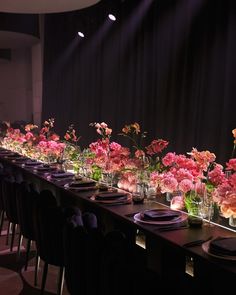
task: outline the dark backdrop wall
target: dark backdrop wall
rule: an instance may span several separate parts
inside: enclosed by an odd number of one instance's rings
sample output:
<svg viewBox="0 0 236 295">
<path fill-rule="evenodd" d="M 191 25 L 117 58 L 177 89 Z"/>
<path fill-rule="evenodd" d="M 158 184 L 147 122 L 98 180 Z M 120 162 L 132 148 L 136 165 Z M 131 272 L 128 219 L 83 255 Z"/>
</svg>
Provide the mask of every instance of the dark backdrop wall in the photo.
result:
<svg viewBox="0 0 236 295">
<path fill-rule="evenodd" d="M 80 146 L 84 147 L 96 137 L 95 130 L 87 125 L 91 122 L 106 121 L 113 130 L 113 139 L 122 141 L 118 134 L 123 125 L 138 121 L 143 129 L 148 131 L 148 139 L 161 138 L 170 141 L 169 150 L 184 153 L 196 147 L 200 150 L 209 150 L 216 153 L 219 162 L 224 163 L 230 156 L 233 145 L 232 129 L 236 128 L 236 118 L 235 114 L 236 104 L 236 1 L 224 0 L 128 0 L 124 1 L 106 0 L 90 8 L 70 13 L 45 15 L 45 38 L 43 104 L 43 119 L 54 117 L 56 121 L 57 131 L 62 135 L 70 123 L 74 123 L 82 137 Z M 107 13 L 112 10 L 116 11 L 117 21 L 113 23 L 107 19 Z M 78 38 L 77 30 L 82 30 L 86 38 Z"/>
</svg>

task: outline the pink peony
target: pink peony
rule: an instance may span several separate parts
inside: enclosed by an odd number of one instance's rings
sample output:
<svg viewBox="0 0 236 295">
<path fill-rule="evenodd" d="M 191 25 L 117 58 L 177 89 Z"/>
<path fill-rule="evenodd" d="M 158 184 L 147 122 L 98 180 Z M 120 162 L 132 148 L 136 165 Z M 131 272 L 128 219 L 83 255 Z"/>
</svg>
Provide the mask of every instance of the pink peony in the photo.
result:
<svg viewBox="0 0 236 295">
<path fill-rule="evenodd" d="M 232 158 L 234 159 L 230 159 L 228 163 L 226 163 L 227 167 L 227 169 L 233 170 L 236 171 L 236 158 Z"/>
<path fill-rule="evenodd" d="M 193 189 L 194 187 L 193 182 L 191 180 L 187 179 L 183 179 L 179 184 L 179 190 L 180 190 L 185 193 Z"/>
<path fill-rule="evenodd" d="M 163 156 L 162 162 L 164 165 L 165 166 L 171 166 L 175 161 L 176 154 L 171 152 L 169 152 L 169 154 L 168 152 L 164 158 Z"/>
</svg>

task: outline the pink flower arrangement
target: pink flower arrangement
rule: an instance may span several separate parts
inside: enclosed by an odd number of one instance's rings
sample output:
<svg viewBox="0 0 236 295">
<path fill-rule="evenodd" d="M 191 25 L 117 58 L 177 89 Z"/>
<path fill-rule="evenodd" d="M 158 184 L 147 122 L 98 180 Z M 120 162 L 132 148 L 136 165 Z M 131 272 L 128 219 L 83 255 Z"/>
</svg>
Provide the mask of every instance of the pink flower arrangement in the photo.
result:
<svg viewBox="0 0 236 295">
<path fill-rule="evenodd" d="M 137 122 L 129 125 L 125 125 L 120 134 L 128 138 L 132 141 L 134 149 L 132 155 L 129 149 L 111 140 L 112 130 L 105 122 L 99 123 L 91 123 L 99 136 L 98 140 L 90 144 L 88 151 L 82 164 L 86 165 L 90 167 L 95 166 L 101 171 L 108 173 L 119 172 L 121 176 L 117 186 L 131 192 L 135 192 L 137 183 L 141 181 L 147 182 L 156 187 L 157 191 L 163 193 L 173 193 L 176 191 L 181 191 L 186 196 L 193 191 L 200 195 L 206 191 L 212 193 L 213 200 L 220 206 L 223 216 L 228 217 L 232 216 L 236 217 L 236 158 L 232 157 L 226 164 L 226 172 L 223 166 L 216 163 L 216 155 L 207 150 L 203 151 L 198 151 L 195 147 L 186 155 L 169 152 L 164 155 L 162 154 L 168 145 L 168 141 L 161 139 L 153 139 L 149 145 L 144 146 L 142 141 L 146 136 L 147 132 L 142 132 L 140 126 Z M 13 129 L 8 124 L 3 141 L 3 146 L 26 155 L 46 161 L 49 158 L 55 161 L 60 158 L 69 144 L 76 145 L 80 138 L 76 134 L 73 123 L 70 125 L 64 136 L 65 141 L 61 142 L 59 136 L 53 131 L 54 125 L 54 119 L 50 118 L 44 122 L 42 127 L 39 131 L 38 126 L 31 124 L 27 124 L 23 133 L 18 129 Z M 233 156 L 236 148 L 236 129 L 232 130 L 234 139 L 233 144 Z M 174 206 L 183 206 L 183 198 L 179 195 Z M 78 157 L 74 157 L 75 160 L 79 161 Z M 79 153 L 77 149 L 72 152 Z"/>
<path fill-rule="evenodd" d="M 89 147 L 94 156 L 91 161 L 92 164 L 97 166 L 109 173 L 121 171 L 125 167 L 130 155 L 129 149 L 121 146 L 121 145 L 115 142 L 110 142 L 111 132 L 112 134 L 112 129 L 108 127 L 107 123 L 101 122 L 103 123 L 92 123 L 89 125 L 95 127 L 98 134 L 101 135 L 101 139 L 98 139 L 97 141 L 90 144 Z"/>
<path fill-rule="evenodd" d="M 146 131 L 142 132 L 139 124 L 137 122 L 130 124 L 122 128 L 122 132 L 118 134 L 130 139 L 133 145 L 134 150 L 133 154 L 135 158 L 139 160 L 136 161 L 137 169 L 142 170 L 150 170 L 148 171 L 162 170 L 162 166 L 160 160 L 162 151 L 167 147 L 169 143 L 162 139 L 156 139 L 151 142 L 147 147 L 143 147 L 143 140 L 146 136 L 147 132 Z"/>
<path fill-rule="evenodd" d="M 162 152 L 168 145 L 168 142 L 162 139 L 156 139 L 158 140 L 153 140 L 150 145 L 149 144 L 146 148 L 147 152 L 147 154 L 151 156 Z"/>
<path fill-rule="evenodd" d="M 219 205 L 222 213 L 224 217 L 228 218 L 231 216 L 236 217 L 236 169 L 235 165 L 236 159 L 230 159 L 228 163 L 226 163 L 227 167 L 231 169 L 232 170 L 232 174 L 226 177 L 226 175 L 223 182 L 217 186 L 213 193 L 213 198 L 215 202 Z"/>
</svg>

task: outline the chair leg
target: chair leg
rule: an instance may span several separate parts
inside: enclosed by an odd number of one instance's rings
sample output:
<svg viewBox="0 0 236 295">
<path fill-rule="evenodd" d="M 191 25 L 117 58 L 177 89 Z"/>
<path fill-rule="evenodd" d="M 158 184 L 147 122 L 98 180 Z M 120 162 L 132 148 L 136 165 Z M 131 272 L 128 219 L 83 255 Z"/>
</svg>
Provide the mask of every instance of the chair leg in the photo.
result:
<svg viewBox="0 0 236 295">
<path fill-rule="evenodd" d="M 6 245 L 10 244 L 9 243 L 9 237 L 11 232 L 12 224 L 9 220 L 8 224 L 7 233 L 6 241 Z"/>
<path fill-rule="evenodd" d="M 12 234 L 11 241 L 10 250 L 12 253 L 13 249 L 14 241 L 15 234 L 16 224 L 13 223 L 12 226 Z"/>
<path fill-rule="evenodd" d="M 65 269 L 64 267 L 60 267 L 60 269 L 58 275 L 58 284 L 57 295 L 62 295 L 63 288 L 64 282 L 64 277 Z"/>
<path fill-rule="evenodd" d="M 36 250 L 35 265 L 34 281 L 34 285 L 37 286 L 38 284 L 38 271 L 40 262 L 40 258 L 38 254 L 38 251 Z"/>
<path fill-rule="evenodd" d="M 1 235 L 4 221 L 4 210 L 1 210 L 0 217 L 0 237 Z"/>
<path fill-rule="evenodd" d="M 17 255 L 18 259 L 20 259 L 20 254 L 21 248 L 23 237 L 21 233 L 21 230 L 19 234 L 18 244 Z"/>
<path fill-rule="evenodd" d="M 29 257 L 30 250 L 31 244 L 31 240 L 29 239 L 28 238 L 27 243 L 26 255 L 25 262 L 25 272 L 27 270 Z"/>
<path fill-rule="evenodd" d="M 42 295 L 44 294 L 44 290 L 45 288 L 47 275 L 48 269 L 48 263 L 45 262 L 44 265 L 43 274 L 42 281 L 41 290 L 40 294 Z"/>
</svg>

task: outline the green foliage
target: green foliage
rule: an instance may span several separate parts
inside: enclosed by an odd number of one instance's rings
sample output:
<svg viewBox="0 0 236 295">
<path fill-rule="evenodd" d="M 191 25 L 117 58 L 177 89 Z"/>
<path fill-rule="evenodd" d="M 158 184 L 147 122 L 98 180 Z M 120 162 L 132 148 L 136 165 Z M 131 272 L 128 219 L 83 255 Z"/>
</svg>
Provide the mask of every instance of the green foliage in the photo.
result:
<svg viewBox="0 0 236 295">
<path fill-rule="evenodd" d="M 97 181 L 99 181 L 101 179 L 102 175 L 102 169 L 96 165 L 93 165 L 92 168 L 92 173 L 91 178 Z"/>
</svg>

